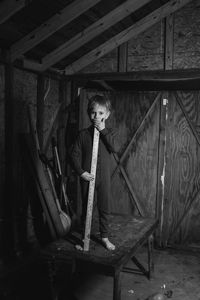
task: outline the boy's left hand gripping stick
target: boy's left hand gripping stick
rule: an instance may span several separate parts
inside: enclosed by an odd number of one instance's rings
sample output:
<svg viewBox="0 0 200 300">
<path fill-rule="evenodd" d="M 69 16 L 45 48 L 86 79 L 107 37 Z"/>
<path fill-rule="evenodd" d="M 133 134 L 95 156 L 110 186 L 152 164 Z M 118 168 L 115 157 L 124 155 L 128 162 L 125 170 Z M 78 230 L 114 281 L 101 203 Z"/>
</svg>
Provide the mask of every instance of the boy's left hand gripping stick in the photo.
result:
<svg viewBox="0 0 200 300">
<path fill-rule="evenodd" d="M 99 139 L 99 132 L 95 127 L 94 129 L 93 144 L 92 155 L 91 168 L 90 173 L 94 175 L 94 180 L 90 181 L 89 184 L 88 198 L 87 209 L 86 221 L 85 228 L 84 242 L 84 246 L 83 250 L 85 251 L 89 251 L 90 236 L 92 220 L 92 215 L 94 198 L 94 194 L 96 177 L 96 172 L 98 155 Z"/>
</svg>

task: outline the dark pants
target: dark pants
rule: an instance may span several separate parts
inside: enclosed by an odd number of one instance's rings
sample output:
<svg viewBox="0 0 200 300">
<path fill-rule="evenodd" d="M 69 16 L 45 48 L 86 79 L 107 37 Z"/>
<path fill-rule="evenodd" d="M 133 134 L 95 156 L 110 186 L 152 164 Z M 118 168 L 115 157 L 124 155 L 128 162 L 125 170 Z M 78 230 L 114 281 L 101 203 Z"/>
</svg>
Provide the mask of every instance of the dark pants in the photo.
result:
<svg viewBox="0 0 200 300">
<path fill-rule="evenodd" d="M 96 218 L 95 217 L 98 212 L 99 229 L 101 237 L 108 237 L 109 222 L 109 214 L 110 210 L 109 206 L 110 202 L 110 183 L 108 179 L 107 181 L 101 180 L 102 181 L 97 180 L 96 183 L 95 189 L 95 193 L 93 207 L 93 225 Z M 88 193 L 89 183 L 84 181 L 81 182 L 82 192 L 82 223 L 84 227 L 86 217 L 87 209 L 87 205 Z"/>
</svg>

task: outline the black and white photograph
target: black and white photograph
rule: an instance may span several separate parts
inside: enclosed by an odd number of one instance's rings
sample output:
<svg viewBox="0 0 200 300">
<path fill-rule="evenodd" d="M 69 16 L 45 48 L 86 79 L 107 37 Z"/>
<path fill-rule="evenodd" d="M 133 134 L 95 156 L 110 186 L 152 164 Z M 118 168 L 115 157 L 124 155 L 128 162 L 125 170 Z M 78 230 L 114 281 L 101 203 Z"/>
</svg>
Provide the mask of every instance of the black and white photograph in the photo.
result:
<svg viewBox="0 0 200 300">
<path fill-rule="evenodd" d="M 200 17 L 200 0 L 0 0 L 0 300 L 200 300 Z"/>
</svg>

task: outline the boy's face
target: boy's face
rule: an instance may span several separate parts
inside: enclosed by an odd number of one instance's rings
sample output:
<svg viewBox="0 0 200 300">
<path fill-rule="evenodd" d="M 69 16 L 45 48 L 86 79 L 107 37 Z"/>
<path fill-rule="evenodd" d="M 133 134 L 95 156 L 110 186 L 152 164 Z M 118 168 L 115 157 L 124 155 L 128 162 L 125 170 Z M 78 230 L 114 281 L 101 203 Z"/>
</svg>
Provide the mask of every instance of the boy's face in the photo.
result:
<svg viewBox="0 0 200 300">
<path fill-rule="evenodd" d="M 89 116 L 91 121 L 95 120 L 104 121 L 109 117 L 110 113 L 109 109 L 108 111 L 106 107 L 107 106 L 98 105 L 100 104 L 95 104 L 89 113 Z"/>
</svg>

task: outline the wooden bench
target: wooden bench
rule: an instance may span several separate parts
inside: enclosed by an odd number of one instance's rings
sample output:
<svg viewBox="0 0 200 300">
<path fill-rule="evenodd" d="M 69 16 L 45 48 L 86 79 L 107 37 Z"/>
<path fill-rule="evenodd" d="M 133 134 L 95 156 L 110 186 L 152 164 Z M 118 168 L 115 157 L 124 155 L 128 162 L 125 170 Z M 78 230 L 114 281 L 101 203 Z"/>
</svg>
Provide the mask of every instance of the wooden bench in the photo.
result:
<svg viewBox="0 0 200 300">
<path fill-rule="evenodd" d="M 141 273 L 150 278 L 154 268 L 152 255 L 153 245 L 153 234 L 158 224 L 158 221 L 154 219 L 125 216 L 111 216 L 110 223 L 111 241 L 113 241 L 116 246 L 116 250 L 111 252 L 105 249 L 98 238 L 92 239 L 91 237 L 90 246 L 90 250 L 86 252 L 82 251 L 76 250 L 75 246 L 80 240 L 80 235 L 76 232 L 71 233 L 66 239 L 59 240 L 48 245 L 41 253 L 43 259 L 48 262 L 48 265 L 52 267 L 54 263 L 61 261 L 64 263 L 70 263 L 74 266 L 77 267 L 79 263 L 86 264 L 87 268 L 91 265 L 95 266 L 95 271 L 99 269 L 105 273 L 113 276 L 113 300 L 121 300 L 121 272 Z M 146 269 L 135 257 L 136 252 L 146 241 L 148 245 L 147 249 L 148 253 L 148 265 Z M 131 259 L 137 267 L 137 269 L 127 268 L 126 265 Z"/>
</svg>

